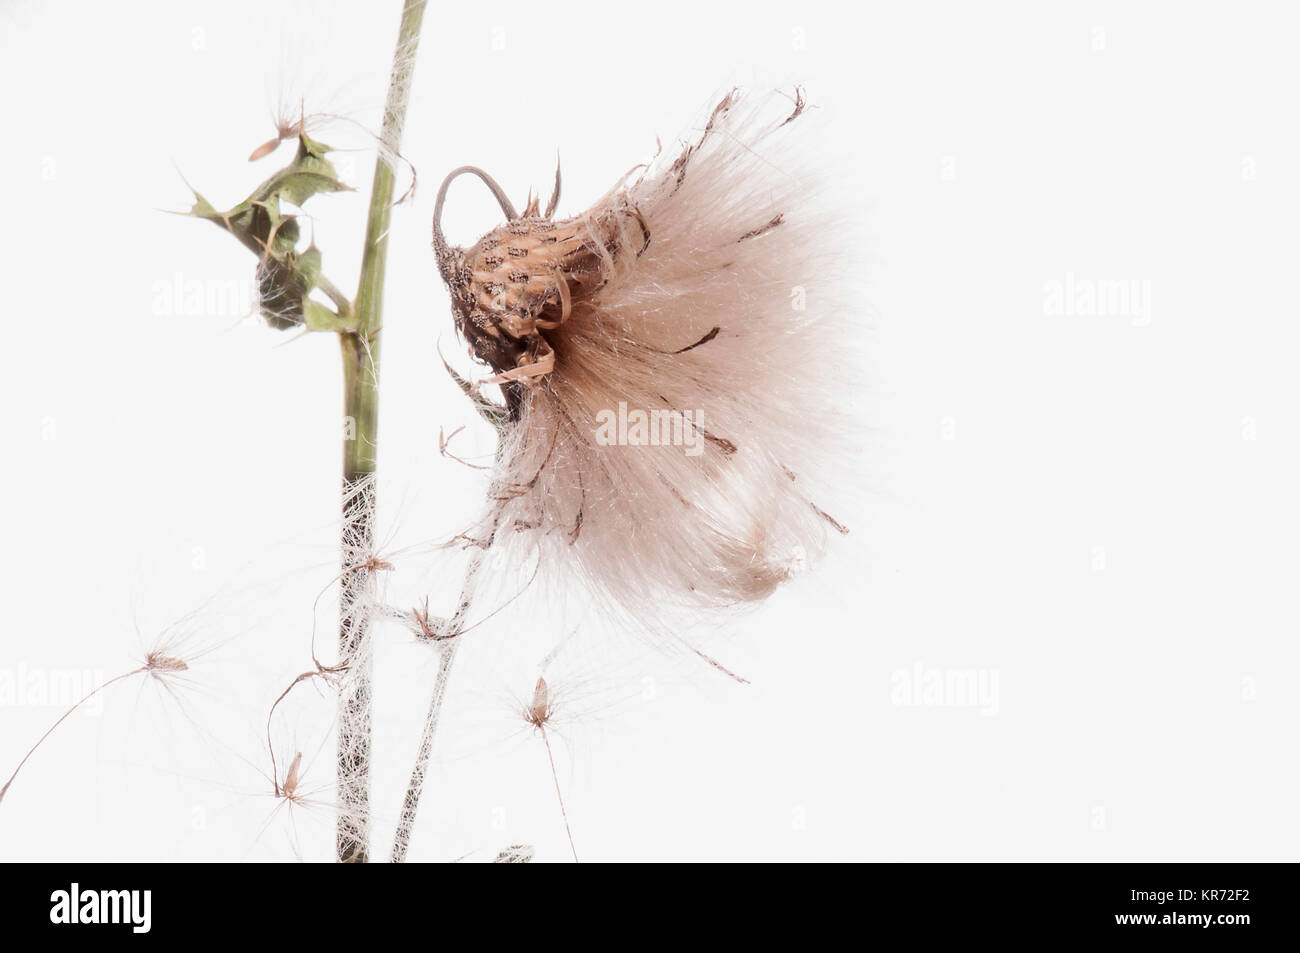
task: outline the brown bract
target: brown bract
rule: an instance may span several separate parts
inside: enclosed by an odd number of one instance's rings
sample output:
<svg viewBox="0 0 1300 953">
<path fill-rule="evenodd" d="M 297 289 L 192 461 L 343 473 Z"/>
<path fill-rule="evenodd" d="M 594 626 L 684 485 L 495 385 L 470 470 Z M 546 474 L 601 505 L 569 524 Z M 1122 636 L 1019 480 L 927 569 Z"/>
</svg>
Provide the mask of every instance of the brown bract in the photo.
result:
<svg viewBox="0 0 1300 953">
<path fill-rule="evenodd" d="M 558 328 L 570 317 L 575 304 L 591 299 L 612 273 L 616 260 L 629 252 L 640 255 L 650 240 L 641 214 L 627 202 L 556 222 L 552 217 L 560 192 L 560 173 L 546 213 L 540 213 L 537 198 L 530 202 L 522 215 L 517 215 L 494 180 L 478 168 L 464 167 L 451 173 L 440 188 L 435 215 L 434 245 L 442 275 L 448 287 L 458 330 L 469 345 L 471 354 L 498 372 L 487 383 L 533 382 L 554 370 L 556 353 L 541 332 Z M 449 184 L 464 172 L 482 177 L 500 201 L 509 221 L 489 232 L 467 250 L 447 245 L 440 226 L 441 209 Z"/>
</svg>

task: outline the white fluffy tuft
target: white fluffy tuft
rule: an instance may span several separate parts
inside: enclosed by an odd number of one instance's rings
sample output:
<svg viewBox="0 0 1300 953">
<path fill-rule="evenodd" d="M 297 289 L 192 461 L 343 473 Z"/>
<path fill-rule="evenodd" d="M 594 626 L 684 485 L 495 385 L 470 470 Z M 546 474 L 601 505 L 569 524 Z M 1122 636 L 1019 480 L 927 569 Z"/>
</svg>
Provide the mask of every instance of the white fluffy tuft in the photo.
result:
<svg viewBox="0 0 1300 953">
<path fill-rule="evenodd" d="M 801 92 L 753 98 L 732 92 L 712 112 L 706 124 L 677 156 L 658 155 L 579 219 L 610 221 L 612 210 L 634 208 L 642 221 L 623 213 L 619 242 L 601 245 L 604 285 L 574 306 L 561 326 L 542 332 L 555 353 L 555 369 L 535 381 L 508 383 L 520 400 L 517 421 L 506 433 L 492 482 L 493 506 L 477 535 L 494 546 L 540 548 L 539 566 L 558 577 L 583 576 L 595 591 L 649 621 L 672 607 L 721 607 L 761 600 L 823 549 L 828 537 L 848 531 L 829 514 L 845 488 L 834 484 L 835 460 L 847 454 L 840 411 L 856 371 L 850 358 L 865 317 L 843 306 L 842 277 L 847 236 L 822 203 L 814 175 L 818 146 Z M 667 411 L 669 445 L 607 444 L 611 419 L 620 416 Z"/>
</svg>

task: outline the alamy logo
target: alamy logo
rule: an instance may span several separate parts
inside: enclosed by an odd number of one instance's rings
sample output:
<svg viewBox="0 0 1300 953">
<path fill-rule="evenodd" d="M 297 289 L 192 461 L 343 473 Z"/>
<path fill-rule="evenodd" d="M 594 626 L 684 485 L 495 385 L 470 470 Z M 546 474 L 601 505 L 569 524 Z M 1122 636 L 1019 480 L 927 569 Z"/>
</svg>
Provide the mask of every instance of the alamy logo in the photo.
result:
<svg viewBox="0 0 1300 953">
<path fill-rule="evenodd" d="M 52 893 L 50 919 L 52 924 L 130 924 L 134 933 L 149 933 L 151 926 L 151 890 L 81 890 L 79 884 L 74 882 L 69 890 L 59 890 Z"/>
<path fill-rule="evenodd" d="M 1152 317 L 1152 283 L 1148 280 L 1116 279 L 1092 279 L 1079 277 L 1068 271 L 1063 280 L 1053 279 L 1045 282 L 1043 288 L 1043 301 L 1044 313 L 1049 316 L 1081 317 L 1129 317 L 1133 326 L 1142 327 L 1150 325 Z"/>
<path fill-rule="evenodd" d="M 105 681 L 103 670 L 74 670 L 30 668 L 23 662 L 14 669 L 0 669 L 0 707 L 17 705 L 69 707 L 80 702 L 79 709 L 88 715 L 99 716 L 103 709 L 103 697 L 92 693 L 94 688 Z"/>
<path fill-rule="evenodd" d="M 619 402 L 617 411 L 606 409 L 596 413 L 597 427 L 595 431 L 596 442 L 603 446 L 682 446 L 686 455 L 692 457 L 701 455 L 706 435 L 702 428 L 702 412 L 659 409 L 648 411 L 640 409 L 629 410 L 626 402 Z"/>
<path fill-rule="evenodd" d="M 997 715 L 999 708 L 999 671 L 995 669 L 968 669 L 928 668 L 918 661 L 909 669 L 896 669 L 891 676 L 891 701 L 895 706 L 908 707 L 968 708 L 976 709 L 984 716 Z"/>
<path fill-rule="evenodd" d="M 256 281 L 249 279 L 188 279 L 178 271 L 170 280 L 157 280 L 152 287 L 152 311 L 153 315 L 198 317 L 211 316 L 243 316 L 251 314 L 256 309 L 258 298 Z"/>
</svg>

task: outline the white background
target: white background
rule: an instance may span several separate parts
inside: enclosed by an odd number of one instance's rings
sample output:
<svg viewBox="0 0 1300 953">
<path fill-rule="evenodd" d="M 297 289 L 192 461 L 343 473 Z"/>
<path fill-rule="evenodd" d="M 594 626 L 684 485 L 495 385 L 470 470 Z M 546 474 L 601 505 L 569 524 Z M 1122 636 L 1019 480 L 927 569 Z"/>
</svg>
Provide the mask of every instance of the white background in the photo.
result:
<svg viewBox="0 0 1300 953">
<path fill-rule="evenodd" d="M 543 747 L 515 716 L 548 649 L 571 629 L 581 630 L 548 673 L 567 704 L 555 754 L 582 859 L 1295 859 L 1300 843 L 1296 760 L 1297 344 L 1300 164 L 1294 10 L 1269 4 L 606 4 L 439 3 L 427 17 L 404 150 L 421 175 L 415 199 L 394 213 L 384 360 L 382 534 L 396 547 L 453 533 L 481 495 L 481 476 L 438 456 L 437 433 L 472 421 L 435 354 L 460 354 L 428 246 L 431 202 L 444 171 L 466 162 L 487 166 L 516 198 L 548 186 L 557 149 L 566 171 L 565 214 L 582 209 L 662 140 L 674 144 L 727 85 L 806 85 L 826 124 L 845 214 L 866 226 L 857 291 L 873 364 L 864 481 L 844 494 L 856 517 L 852 542 L 758 610 L 705 633 L 710 652 L 754 682 L 747 688 L 586 620 L 506 612 L 481 628 L 459 664 L 411 859 L 486 858 L 508 843 L 536 844 L 539 861 L 569 857 Z M 398 14 L 397 3 L 3 3 L 0 7 L 0 209 L 3 557 L 0 668 L 19 689 L 80 672 L 116 674 L 184 614 L 182 653 L 204 653 L 175 697 L 137 680 L 117 685 L 52 735 L 0 805 L 0 857 L 7 859 L 328 859 L 332 820 L 327 809 L 275 810 L 261 738 L 269 702 L 308 662 L 313 600 L 333 575 L 340 393 L 337 345 L 327 334 L 293 341 L 231 306 L 189 308 L 166 289 L 248 280 L 253 259 L 212 225 L 162 214 L 191 202 L 181 175 L 220 207 L 232 206 L 291 154 L 246 164 L 280 101 L 377 125 Z M 400 631 L 380 634 L 375 821 L 383 851 L 422 720 L 434 659 Z M 353 286 L 372 154 L 359 150 L 341 163 L 360 193 L 312 200 L 315 234 L 337 283 Z M 303 687 L 276 735 L 281 758 L 303 749 L 307 787 L 330 799 L 329 699 Z M 1075 283 L 1137 281 L 1151 307 L 1118 314 L 1055 314 L 1049 290 L 1072 275 Z M 21 690 L 0 707 L 0 775 L 6 773 L 62 709 Z M 487 194 L 466 186 L 448 211 L 448 233 L 464 242 L 496 223 Z M 967 672 L 997 691 L 975 702 L 950 692 L 909 698 L 903 690 Z M 449 576 L 431 562 L 393 585 L 446 604 Z M 366 142 L 346 125 L 326 141 Z M 329 642 L 329 597 L 317 611 Z"/>
</svg>

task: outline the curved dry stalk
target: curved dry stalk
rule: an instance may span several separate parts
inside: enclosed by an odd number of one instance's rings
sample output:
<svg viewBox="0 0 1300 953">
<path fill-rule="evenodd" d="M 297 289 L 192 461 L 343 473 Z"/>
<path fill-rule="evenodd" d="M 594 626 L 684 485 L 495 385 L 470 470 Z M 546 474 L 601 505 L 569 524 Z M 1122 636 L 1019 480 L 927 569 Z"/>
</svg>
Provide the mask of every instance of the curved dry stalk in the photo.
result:
<svg viewBox="0 0 1300 953">
<path fill-rule="evenodd" d="M 309 679 L 318 677 L 327 681 L 332 677 L 338 676 L 342 670 L 337 668 L 332 669 L 323 667 L 318 664 L 318 668 L 313 671 L 304 672 L 296 676 L 291 682 L 274 701 L 268 712 L 266 724 L 266 740 L 271 763 L 272 779 L 276 796 L 281 796 L 281 786 L 278 780 L 277 763 L 271 731 L 273 717 L 278 707 L 299 684 Z M 283 787 L 290 787 L 288 779 Z M 297 761 L 290 770 L 296 770 Z"/>
</svg>

